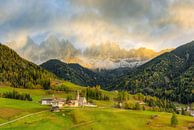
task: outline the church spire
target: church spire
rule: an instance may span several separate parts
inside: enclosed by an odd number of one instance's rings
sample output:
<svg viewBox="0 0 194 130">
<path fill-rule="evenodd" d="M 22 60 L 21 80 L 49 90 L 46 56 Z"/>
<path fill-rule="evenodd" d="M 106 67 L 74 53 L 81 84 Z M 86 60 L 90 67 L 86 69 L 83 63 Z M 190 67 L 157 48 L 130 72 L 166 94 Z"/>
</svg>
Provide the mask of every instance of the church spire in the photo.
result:
<svg viewBox="0 0 194 130">
<path fill-rule="evenodd" d="M 77 91 L 77 95 L 76 99 L 79 100 L 80 98 L 79 91 Z"/>
</svg>

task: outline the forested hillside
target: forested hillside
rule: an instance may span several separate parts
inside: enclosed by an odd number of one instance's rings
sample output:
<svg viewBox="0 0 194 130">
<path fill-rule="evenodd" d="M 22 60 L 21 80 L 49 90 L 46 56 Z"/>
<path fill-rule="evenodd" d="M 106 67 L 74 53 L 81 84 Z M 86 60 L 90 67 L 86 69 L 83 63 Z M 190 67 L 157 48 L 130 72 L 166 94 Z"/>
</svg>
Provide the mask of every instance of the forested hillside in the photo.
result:
<svg viewBox="0 0 194 130">
<path fill-rule="evenodd" d="M 41 88 L 48 89 L 50 85 L 50 81 L 53 77 L 54 79 L 54 75 L 44 70 L 40 67 L 22 58 L 15 52 L 11 49 L 4 45 L 0 44 L 0 82 L 7 83 L 14 87 L 33 88 Z"/>
<path fill-rule="evenodd" d="M 127 68 L 119 68 L 111 70 L 92 70 L 85 68 L 78 64 L 69 63 L 65 63 L 59 60 L 55 59 L 51 60 L 50 60 L 42 64 L 41 67 L 53 73 L 59 77 L 65 80 L 67 80 L 73 83 L 84 86 L 90 86 L 101 85 L 102 88 L 106 86 L 111 82 L 112 82 L 112 79 L 128 74 L 131 69 L 126 67 Z"/>
<path fill-rule="evenodd" d="M 161 55 L 157 57 L 145 64 L 133 70 L 125 68 L 121 68 L 114 70 L 109 70 L 93 71 L 83 67 L 78 64 L 67 64 L 62 62 L 58 60 L 50 60 L 40 66 L 40 67 L 34 64 L 23 59 L 12 50 L 5 46 L 0 44 L 0 82 L 9 83 L 14 87 L 35 88 L 43 88 L 48 89 L 50 85 L 50 81 L 55 77 L 52 72 L 62 79 L 67 80 L 80 85 L 85 86 L 90 86 L 101 85 L 102 89 L 113 90 L 126 90 L 133 94 L 138 93 L 142 93 L 146 95 L 156 96 L 160 98 L 167 99 L 184 103 L 190 103 L 194 101 L 194 42 L 191 42 L 176 49 L 171 52 L 166 53 Z M 42 67 L 52 73 L 50 73 L 42 69 Z"/>
<path fill-rule="evenodd" d="M 98 84 L 102 84 L 102 83 L 104 79 L 100 76 L 94 72 L 88 69 L 83 67 L 78 64 L 69 64 L 59 61 L 61 60 L 52 59 L 54 60 L 50 60 L 42 64 L 41 67 L 42 67 L 47 70 L 53 73 L 59 77 L 65 80 L 67 80 L 80 85 L 85 86 L 94 86 Z"/>
<path fill-rule="evenodd" d="M 140 92 L 146 94 L 154 96 L 157 96 L 161 98 L 168 98 L 168 99 L 184 103 L 190 103 L 194 101 L 194 91 L 193 93 L 194 87 L 194 42 L 191 42 L 180 47 L 171 52 L 163 54 L 162 55 L 155 58 L 149 62 L 139 67 L 130 74 L 123 76 L 122 77 L 117 79 L 113 79 L 113 80 L 112 84 L 106 89 L 124 89 L 129 91 L 132 93 L 136 93 Z"/>
</svg>

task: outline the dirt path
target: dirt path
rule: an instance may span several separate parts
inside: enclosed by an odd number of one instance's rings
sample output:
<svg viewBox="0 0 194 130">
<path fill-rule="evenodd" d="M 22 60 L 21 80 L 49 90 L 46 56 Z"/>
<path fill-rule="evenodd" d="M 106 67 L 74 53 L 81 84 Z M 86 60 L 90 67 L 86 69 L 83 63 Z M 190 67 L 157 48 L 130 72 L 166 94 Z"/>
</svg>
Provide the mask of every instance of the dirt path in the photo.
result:
<svg viewBox="0 0 194 130">
<path fill-rule="evenodd" d="M 24 118 L 28 117 L 42 113 L 47 111 L 49 110 L 46 110 L 42 111 L 34 113 L 29 114 L 15 119 L 7 122 L 3 123 L 0 124 L 0 127 L 11 123 L 15 122 Z"/>
</svg>

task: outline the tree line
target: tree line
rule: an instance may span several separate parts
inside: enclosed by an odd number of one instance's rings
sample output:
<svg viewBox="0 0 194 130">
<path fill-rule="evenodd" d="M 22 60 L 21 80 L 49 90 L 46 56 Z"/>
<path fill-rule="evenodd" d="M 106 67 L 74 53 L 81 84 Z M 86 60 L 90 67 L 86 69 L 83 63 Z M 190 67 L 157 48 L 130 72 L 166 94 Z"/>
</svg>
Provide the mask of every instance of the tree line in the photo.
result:
<svg viewBox="0 0 194 130">
<path fill-rule="evenodd" d="M 14 99 L 23 100 L 32 101 L 32 98 L 30 94 L 24 93 L 19 93 L 18 91 L 12 90 L 14 91 L 2 93 L 1 96 L 1 97 L 6 98 Z"/>
</svg>

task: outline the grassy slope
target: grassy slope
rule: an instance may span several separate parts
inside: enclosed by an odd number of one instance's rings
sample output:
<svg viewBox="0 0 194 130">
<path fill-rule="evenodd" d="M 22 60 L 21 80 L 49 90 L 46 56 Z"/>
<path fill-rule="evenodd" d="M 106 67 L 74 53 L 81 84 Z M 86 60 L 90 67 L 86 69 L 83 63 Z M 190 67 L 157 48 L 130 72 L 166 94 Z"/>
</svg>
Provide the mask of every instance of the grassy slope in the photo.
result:
<svg viewBox="0 0 194 130">
<path fill-rule="evenodd" d="M 170 127 L 170 122 L 171 114 L 167 113 L 163 113 L 146 111 L 138 111 L 124 110 L 112 108 L 65 108 L 61 113 L 57 113 L 45 112 L 38 115 L 35 115 L 31 117 L 28 117 L 14 123 L 1 127 L 0 129 L 7 130 L 40 130 L 44 129 L 51 130 L 92 130 L 90 129 L 97 130 L 106 130 L 111 128 L 113 130 L 130 130 L 128 129 L 135 130 L 143 129 L 148 130 L 155 130 L 185 129 L 190 124 L 188 123 L 194 120 L 192 117 L 184 116 L 178 116 L 179 126 L 175 128 Z M 23 101 L 11 99 L 0 98 L 0 123 L 17 118 L 30 113 L 47 109 L 48 111 L 49 107 L 42 106 L 37 102 L 43 97 L 49 97 L 53 95 L 43 90 L 33 90 L 16 88 L 16 90 L 21 92 L 30 93 L 34 100 L 31 102 L 27 101 Z M 113 105 L 113 102 L 101 101 L 94 101 L 98 106 L 103 107 L 109 107 Z M 11 91 L 14 89 L 10 87 L 0 87 L 0 92 Z M 54 92 L 55 95 L 59 97 L 65 97 L 68 95 L 63 92 Z M 150 119 L 152 115 L 158 115 L 158 117 L 154 119 Z M 115 95 L 113 92 L 109 94 L 113 96 Z M 78 88 L 78 86 L 74 86 L 73 88 Z M 68 82 L 66 85 L 69 86 Z M 146 124 L 149 122 L 149 125 Z"/>
<path fill-rule="evenodd" d="M 90 129 L 97 130 L 106 130 L 111 128 L 111 130 L 138 130 L 142 129 L 147 130 L 164 130 L 185 129 L 193 119 L 194 118 L 183 116 L 178 116 L 179 124 L 176 128 L 171 127 L 169 121 L 170 123 L 170 120 L 171 114 L 154 112 L 144 111 L 138 111 L 122 110 L 110 108 L 105 109 L 97 108 L 76 108 L 72 109 L 66 109 L 64 110 L 60 113 L 56 113 L 46 112 L 41 114 L 26 118 L 15 123 L 10 124 L 6 126 L 2 127 L 2 130 L 26 130 L 24 129 L 33 130 L 40 130 L 44 129 L 51 130 L 92 130 Z M 159 115 L 155 119 L 151 119 L 152 114 L 153 115 Z M 149 124 L 147 123 L 150 122 Z"/>
</svg>

